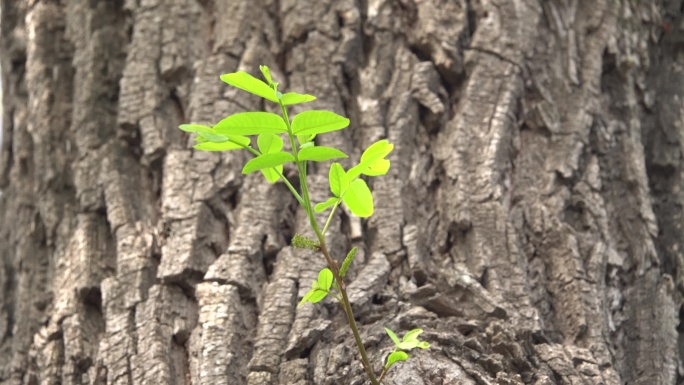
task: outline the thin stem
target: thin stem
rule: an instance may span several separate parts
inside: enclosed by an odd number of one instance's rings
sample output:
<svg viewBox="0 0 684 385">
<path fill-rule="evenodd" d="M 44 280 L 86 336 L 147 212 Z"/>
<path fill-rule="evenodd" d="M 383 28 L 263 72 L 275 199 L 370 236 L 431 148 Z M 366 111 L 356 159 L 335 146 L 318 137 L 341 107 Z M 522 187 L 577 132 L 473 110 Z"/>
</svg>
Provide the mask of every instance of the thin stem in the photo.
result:
<svg viewBox="0 0 684 385">
<path fill-rule="evenodd" d="M 329 264 L 330 268 L 333 273 L 335 279 L 338 283 L 342 297 L 342 301 L 341 302 L 347 316 L 349 325 L 352 330 L 357 346 L 362 358 L 362 363 L 367 374 L 370 380 L 373 385 L 380 385 L 380 383 L 377 379 L 374 374 L 359 332 L 347 294 L 344 283 L 339 275 L 339 270 L 336 264 L 332 264 L 332 259 L 329 254 L 324 238 L 320 231 L 316 231 L 321 246 L 321 250 Z"/>
<path fill-rule="evenodd" d="M 380 377 L 378 381 L 379 383 L 383 383 L 382 382 L 384 378 L 387 373 L 387 368 L 385 367 L 383 367 L 383 370 Z"/>
<path fill-rule="evenodd" d="M 333 207 L 331 212 L 329 216 L 323 229 L 322 233 L 325 237 L 325 235 L 330 224 L 334 214 L 340 202 L 340 200 L 339 198 Z"/>
</svg>

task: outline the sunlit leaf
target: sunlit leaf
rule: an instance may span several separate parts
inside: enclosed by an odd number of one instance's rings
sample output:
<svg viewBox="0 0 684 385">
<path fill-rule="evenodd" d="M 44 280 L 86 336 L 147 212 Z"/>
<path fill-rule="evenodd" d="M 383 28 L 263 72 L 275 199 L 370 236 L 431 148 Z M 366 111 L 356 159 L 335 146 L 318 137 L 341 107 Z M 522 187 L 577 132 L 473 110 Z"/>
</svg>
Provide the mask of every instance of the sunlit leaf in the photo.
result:
<svg viewBox="0 0 684 385">
<path fill-rule="evenodd" d="M 299 94 L 295 92 L 290 92 L 283 94 L 281 101 L 282 104 L 286 106 L 289 105 L 293 105 L 312 101 L 317 99 L 316 97 L 311 95 L 305 94 Z"/>
<path fill-rule="evenodd" d="M 272 134 L 260 134 L 257 139 L 257 142 L 259 150 L 262 154 L 272 153 L 279 152 L 283 147 L 283 141 L 278 135 Z"/>
<path fill-rule="evenodd" d="M 386 370 L 390 368 L 394 363 L 401 361 L 405 361 L 409 358 L 408 354 L 402 351 L 395 351 L 388 356 L 387 361 L 385 368 Z"/>
<path fill-rule="evenodd" d="M 260 65 L 259 67 L 265 79 L 267 84 L 270 85 L 274 82 L 273 81 L 271 77 L 270 71 L 268 67 L 264 65 Z"/>
<path fill-rule="evenodd" d="M 232 115 L 222 120 L 214 127 L 214 131 L 219 134 L 228 136 L 233 135 L 255 135 L 269 133 L 275 134 L 287 132 L 287 127 L 285 121 L 278 115 L 266 112 L 244 112 Z"/>
<path fill-rule="evenodd" d="M 343 201 L 349 210 L 355 215 L 362 218 L 368 217 L 373 214 L 373 196 L 365 181 L 361 179 L 355 179 L 349 186 L 349 187 L 343 196 Z"/>
<path fill-rule="evenodd" d="M 396 345 L 397 345 L 401 342 L 395 333 L 391 330 L 387 328 L 384 328 L 389 337 L 390 337 L 395 344 Z"/>
<path fill-rule="evenodd" d="M 421 329 L 412 329 L 403 336 L 402 340 L 405 341 L 417 340 L 418 336 L 424 331 Z"/>
<path fill-rule="evenodd" d="M 333 280 L 333 274 L 330 269 L 326 268 L 324 268 L 319 272 L 318 279 L 318 284 L 321 289 L 329 290 L 332 284 Z"/>
<path fill-rule="evenodd" d="M 348 119 L 329 111 L 319 110 L 312 110 L 303 112 L 295 116 L 292 123 L 292 129 L 294 134 L 299 135 L 303 135 L 318 134 L 342 129 L 348 126 L 350 121 Z"/>
<path fill-rule="evenodd" d="M 291 153 L 281 152 L 275 152 L 277 153 L 263 154 L 254 158 L 246 163 L 242 171 L 243 174 L 248 174 L 255 171 L 267 168 L 271 168 L 290 162 L 294 162 L 294 158 Z"/>
<path fill-rule="evenodd" d="M 277 182 L 280 178 L 279 172 L 281 175 L 283 171 L 283 167 L 282 165 L 272 168 L 268 168 L 260 170 L 264 176 L 269 182 L 273 183 Z"/>
<path fill-rule="evenodd" d="M 213 129 L 207 126 L 196 124 L 184 124 L 179 126 L 179 130 L 180 129 L 186 132 L 193 133 L 198 133 L 201 139 L 197 141 L 208 141 L 218 143 L 224 142 L 228 140 L 227 136 L 216 133 Z"/>
<path fill-rule="evenodd" d="M 315 291 L 314 289 L 310 289 L 304 296 L 298 305 L 298 307 L 302 305 L 307 302 L 311 298 Z"/>
<path fill-rule="evenodd" d="M 411 341 L 406 341 L 400 342 L 397 346 L 399 349 L 408 350 L 412 349 L 418 346 L 420 342 L 421 341 L 415 340 L 409 340 Z"/>
<path fill-rule="evenodd" d="M 374 143 L 365 150 L 361 157 L 359 164 L 348 171 L 348 176 L 350 180 L 355 178 L 362 174 L 374 176 L 386 173 L 389 168 L 389 161 L 383 162 L 383 158 L 391 152 L 394 146 L 386 140 L 381 140 Z"/>
<path fill-rule="evenodd" d="M 341 164 L 337 163 L 333 163 L 330 168 L 329 175 L 329 183 L 331 191 L 336 197 L 341 197 L 344 192 L 348 189 L 349 184 L 349 180 Z"/>
<path fill-rule="evenodd" d="M 327 200 L 327 201 L 316 204 L 314 208 L 314 211 L 318 213 L 322 212 L 333 206 L 334 206 L 338 199 L 339 198 L 333 197 Z"/>
<path fill-rule="evenodd" d="M 341 151 L 334 148 L 321 146 L 313 146 L 307 147 L 301 149 L 298 155 L 299 161 L 325 161 L 338 158 L 347 158 L 348 156 Z"/>
<path fill-rule="evenodd" d="M 425 341 L 421 341 L 418 346 L 418 348 L 425 349 L 429 348 L 430 346 L 430 344 L 429 343 Z"/>
<path fill-rule="evenodd" d="M 233 73 L 220 75 L 221 80 L 233 86 L 256 95 L 271 101 L 278 103 L 279 101 L 273 89 L 269 87 L 269 85 L 262 81 L 243 71 Z"/>
<path fill-rule="evenodd" d="M 242 149 L 250 144 L 250 138 L 242 136 L 231 136 L 228 141 L 221 142 L 203 141 L 193 146 L 193 148 L 200 150 L 207 151 L 227 151 L 237 149 Z M 203 137 L 204 133 L 199 136 Z"/>
<path fill-rule="evenodd" d="M 316 289 L 312 295 L 309 299 L 309 302 L 314 303 L 316 303 L 320 301 L 326 297 L 328 293 L 327 291 L 320 289 Z"/>
</svg>

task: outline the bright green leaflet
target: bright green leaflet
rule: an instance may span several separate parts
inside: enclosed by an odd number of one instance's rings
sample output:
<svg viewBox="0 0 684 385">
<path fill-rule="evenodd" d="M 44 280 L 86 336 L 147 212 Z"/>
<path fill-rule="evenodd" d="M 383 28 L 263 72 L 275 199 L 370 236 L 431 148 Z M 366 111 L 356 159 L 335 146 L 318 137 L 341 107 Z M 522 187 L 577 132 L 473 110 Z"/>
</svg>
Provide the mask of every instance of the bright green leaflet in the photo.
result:
<svg viewBox="0 0 684 385">
<path fill-rule="evenodd" d="M 389 337 L 390 337 L 395 344 L 396 345 L 397 345 L 401 342 L 394 332 L 391 330 L 387 328 L 384 328 Z"/>
<path fill-rule="evenodd" d="M 303 112 L 295 116 L 292 122 L 292 130 L 295 135 L 304 135 L 319 134 L 342 129 L 348 126 L 350 121 L 348 119 L 329 111 L 313 110 Z"/>
<path fill-rule="evenodd" d="M 259 68 L 267 82 L 267 83 L 269 86 L 274 83 L 273 82 L 270 72 L 270 70 L 267 66 L 261 65 L 260 64 Z"/>
<path fill-rule="evenodd" d="M 386 140 L 381 140 L 376 142 L 367 148 L 362 155 L 359 164 L 348 171 L 348 176 L 350 180 L 355 178 L 362 174 L 365 174 L 371 176 L 384 175 L 389 168 L 389 161 L 383 162 L 383 158 L 391 152 L 394 146 Z M 382 170 L 385 172 L 380 173 Z"/>
<path fill-rule="evenodd" d="M 348 156 L 341 151 L 333 148 L 321 146 L 315 146 L 311 147 L 306 147 L 301 149 L 299 153 L 298 157 L 300 161 L 325 161 L 333 159 L 342 158 L 347 158 Z"/>
<path fill-rule="evenodd" d="M 329 183 L 331 192 L 337 197 L 341 197 L 349 186 L 349 180 L 341 164 L 337 163 L 333 163 L 330 168 L 329 175 Z"/>
<path fill-rule="evenodd" d="M 275 134 L 287 132 L 287 127 L 282 117 L 273 113 L 263 112 L 245 112 L 232 115 L 220 121 L 214 128 L 215 132 L 222 135 L 244 135 L 242 136 L 270 133 Z"/>
<path fill-rule="evenodd" d="M 245 72 L 240 71 L 235 73 L 221 75 L 220 79 L 228 84 L 266 99 L 276 103 L 279 102 L 274 90 L 262 81 Z"/>
<path fill-rule="evenodd" d="M 179 130 L 180 129 L 186 132 L 193 133 L 198 133 L 200 137 L 204 138 L 204 141 L 209 141 L 217 143 L 224 142 L 228 140 L 228 136 L 218 134 L 211 128 L 203 125 L 193 124 L 184 124 L 179 126 Z"/>
<path fill-rule="evenodd" d="M 385 370 L 389 369 L 394 363 L 401 361 L 405 361 L 409 358 L 408 354 L 402 351 L 394 351 L 389 355 L 387 359 L 387 363 L 385 366 Z"/>
<path fill-rule="evenodd" d="M 194 149 L 206 151 L 226 151 L 238 149 L 243 149 L 245 146 L 234 142 L 228 141 L 218 143 L 212 142 L 205 142 L 199 143 L 193 146 Z"/>
<path fill-rule="evenodd" d="M 285 106 L 298 104 L 312 101 L 317 99 L 314 96 L 306 94 L 299 94 L 295 92 L 290 92 L 284 94 L 281 99 L 281 101 Z"/>
<path fill-rule="evenodd" d="M 344 203 L 351 212 L 358 217 L 365 218 L 371 216 L 374 210 L 372 194 L 365 181 L 361 179 L 357 179 L 352 182 L 342 198 Z"/>
<path fill-rule="evenodd" d="M 273 153 L 279 152 L 283 147 L 283 140 L 278 136 L 274 134 L 260 134 L 257 140 L 258 147 L 262 154 Z M 273 168 L 265 168 L 260 170 L 264 176 L 269 182 L 274 183 L 278 181 L 283 171 L 283 165 L 279 165 Z"/>
<path fill-rule="evenodd" d="M 277 153 L 263 154 L 253 159 L 246 163 L 242 171 L 243 174 L 248 174 L 255 171 L 274 167 L 290 162 L 294 162 L 294 158 L 291 153 L 281 152 L 275 152 Z"/>
</svg>

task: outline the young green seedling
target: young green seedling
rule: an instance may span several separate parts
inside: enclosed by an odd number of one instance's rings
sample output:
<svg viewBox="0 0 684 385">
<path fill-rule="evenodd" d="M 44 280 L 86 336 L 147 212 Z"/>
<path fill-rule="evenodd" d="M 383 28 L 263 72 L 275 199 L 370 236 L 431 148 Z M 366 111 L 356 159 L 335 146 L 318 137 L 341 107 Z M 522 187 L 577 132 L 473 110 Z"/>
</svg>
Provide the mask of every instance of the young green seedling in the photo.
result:
<svg viewBox="0 0 684 385">
<path fill-rule="evenodd" d="M 330 255 L 324 237 L 338 206 L 343 203 L 353 215 L 363 218 L 371 216 L 374 210 L 373 196 L 363 176 L 384 176 L 390 168 L 390 162 L 386 157 L 394 147 L 386 140 L 376 141 L 364 151 L 358 164 L 346 171 L 337 161 L 331 164 L 329 171 L 330 198 L 313 206 L 309 194 L 307 182 L 307 161 L 320 162 L 349 157 L 338 149 L 316 145 L 314 140 L 317 135 L 343 129 L 349 125 L 349 119 L 326 110 L 312 110 L 299 113 L 291 121 L 285 107 L 315 100 L 315 96 L 293 92 L 281 93 L 272 78 L 267 66 L 259 66 L 266 83 L 242 71 L 223 75 L 220 79 L 230 85 L 261 97 L 278 105 L 283 116 L 267 112 L 243 112 L 232 115 L 211 126 L 195 124 L 186 124 L 179 126 L 180 130 L 197 134 L 194 149 L 208 151 L 224 151 L 244 149 L 255 156 L 243 166 L 243 175 L 260 171 L 270 183 L 282 181 L 305 210 L 312 228 L 318 240 L 312 240 L 297 234 L 293 239 L 293 246 L 321 252 L 329 266 L 320 271 L 310 290 L 306 293 L 299 304 L 320 302 L 329 294 L 340 303 L 346 315 L 360 353 L 363 366 L 372 384 L 379 385 L 390 367 L 398 361 L 405 361 L 409 355 L 403 351 L 417 347 L 425 349 L 430 344 L 416 339 L 423 330 L 417 329 L 408 332 L 401 342 L 391 330 L 386 329 L 396 346 L 389 356 L 379 379 L 374 374 L 359 333 L 348 297 L 344 278 L 354 258 L 357 249 L 353 247 L 340 266 Z M 283 174 L 283 165 L 294 162 L 299 174 L 300 193 Z M 322 231 L 314 214 L 331 209 Z M 284 140 L 289 140 L 291 151 L 283 151 Z M 252 143 L 251 136 L 256 136 L 256 149 Z"/>
</svg>

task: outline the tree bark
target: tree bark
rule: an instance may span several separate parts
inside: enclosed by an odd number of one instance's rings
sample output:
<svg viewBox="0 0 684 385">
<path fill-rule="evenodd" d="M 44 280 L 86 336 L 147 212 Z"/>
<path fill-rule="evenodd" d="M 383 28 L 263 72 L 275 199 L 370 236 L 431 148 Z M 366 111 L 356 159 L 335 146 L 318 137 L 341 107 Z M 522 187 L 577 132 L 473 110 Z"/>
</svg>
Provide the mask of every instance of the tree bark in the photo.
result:
<svg viewBox="0 0 684 385">
<path fill-rule="evenodd" d="M 0 384 L 210 384 L 366 384 L 365 375 L 342 310 L 332 302 L 295 307 L 325 262 L 320 254 L 290 247 L 293 234 L 310 234 L 305 214 L 282 184 L 270 185 L 259 176 L 239 173 L 248 156 L 240 152 L 210 153 L 191 150 L 191 138 L 176 128 L 186 122 L 213 123 L 235 112 L 264 109 L 263 101 L 221 83 L 218 75 L 241 70 L 256 74 L 260 63 L 268 65 L 282 89 L 314 94 L 319 99 L 304 108 L 330 109 L 351 118 L 350 129 L 320 136 L 319 143 L 337 147 L 358 160 L 362 148 L 383 137 L 395 144 L 389 175 L 372 180 L 377 213 L 367 222 L 343 213 L 334 218 L 328 238 L 333 256 L 340 260 L 353 245 L 361 249 L 350 271 L 349 293 L 365 343 L 377 374 L 392 346 L 382 327 L 402 332 L 419 326 L 432 347 L 395 366 L 386 377 L 386 384 L 681 384 L 679 315 L 684 291 L 684 188 L 684 3 L 680 0 L 315 0 L 111 0 L 0 0 L 3 102 L 3 131 L 0 163 Z M 327 169 L 310 167 L 313 201 L 327 199 Z"/>
</svg>

